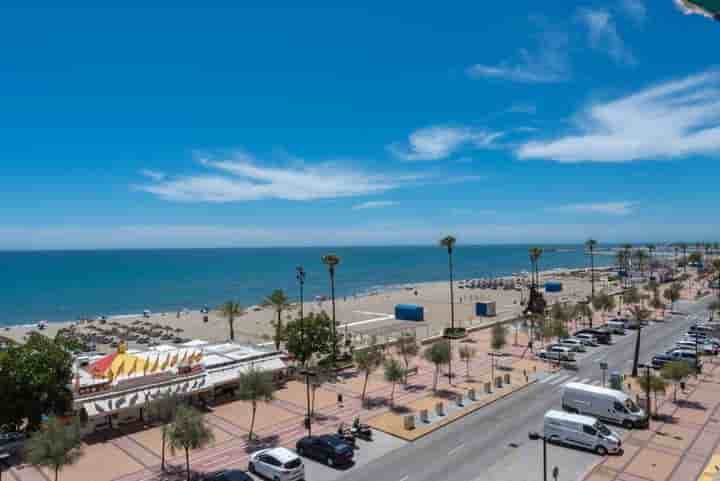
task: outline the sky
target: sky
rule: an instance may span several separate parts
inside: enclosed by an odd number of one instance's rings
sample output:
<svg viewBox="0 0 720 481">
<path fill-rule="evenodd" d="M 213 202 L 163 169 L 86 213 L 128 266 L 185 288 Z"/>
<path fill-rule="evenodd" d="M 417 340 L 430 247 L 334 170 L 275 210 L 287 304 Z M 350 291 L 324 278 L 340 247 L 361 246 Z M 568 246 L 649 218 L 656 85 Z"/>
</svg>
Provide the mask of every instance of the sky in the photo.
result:
<svg viewBox="0 0 720 481">
<path fill-rule="evenodd" d="M 426 244 L 452 233 L 460 243 L 571 243 L 593 237 L 602 242 L 718 241 L 720 125 L 720 67 L 712 48 L 720 42 L 720 23 L 682 10 L 674 0 L 459 2 L 284 2 L 127 2 L 65 2 L 63 9 L 35 2 L 5 2 L 0 17 L 0 102 L 0 249 L 36 249 Z"/>
</svg>

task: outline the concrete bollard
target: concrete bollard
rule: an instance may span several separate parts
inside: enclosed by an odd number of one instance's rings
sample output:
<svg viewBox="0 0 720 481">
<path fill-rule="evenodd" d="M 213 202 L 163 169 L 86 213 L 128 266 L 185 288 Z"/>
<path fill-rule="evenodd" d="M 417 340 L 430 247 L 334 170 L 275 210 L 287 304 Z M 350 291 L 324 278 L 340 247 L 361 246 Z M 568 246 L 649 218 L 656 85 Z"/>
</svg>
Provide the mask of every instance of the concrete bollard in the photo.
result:
<svg viewBox="0 0 720 481">
<path fill-rule="evenodd" d="M 510 374 L 505 374 L 504 377 L 504 383 L 509 385 L 510 383 L 511 385 L 511 379 Z"/>
<path fill-rule="evenodd" d="M 468 392 L 468 398 L 472 401 L 477 401 L 477 396 L 476 392 L 474 388 L 471 388 Z"/>
<path fill-rule="evenodd" d="M 484 385 L 484 392 L 487 394 L 491 393 L 491 383 L 489 382 L 485 382 Z"/>
<path fill-rule="evenodd" d="M 419 415 L 421 422 L 425 423 L 429 423 L 429 414 L 427 409 L 422 409 L 421 411 L 420 409 Z"/>
<path fill-rule="evenodd" d="M 458 407 L 462 407 L 464 406 L 463 399 L 463 395 L 462 393 L 458 393 L 455 399 L 456 400 L 456 404 Z"/>
<path fill-rule="evenodd" d="M 435 406 L 436 415 L 439 416 L 445 416 L 445 407 L 444 403 L 440 402 L 437 402 Z"/>
<path fill-rule="evenodd" d="M 415 416 L 411 414 L 412 415 L 408 415 L 404 416 L 404 426 L 405 430 L 411 430 L 415 429 Z"/>
<path fill-rule="evenodd" d="M 495 384 L 496 388 L 502 388 L 503 386 L 503 381 L 501 376 L 497 376 L 495 379 Z"/>
</svg>

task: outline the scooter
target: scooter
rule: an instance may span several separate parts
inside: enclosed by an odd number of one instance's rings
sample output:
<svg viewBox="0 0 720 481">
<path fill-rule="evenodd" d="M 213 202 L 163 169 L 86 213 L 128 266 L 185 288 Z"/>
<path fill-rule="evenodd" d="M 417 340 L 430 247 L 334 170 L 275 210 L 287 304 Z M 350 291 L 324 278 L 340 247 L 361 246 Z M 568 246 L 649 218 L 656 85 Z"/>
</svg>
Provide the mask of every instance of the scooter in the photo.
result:
<svg viewBox="0 0 720 481">
<path fill-rule="evenodd" d="M 337 435 L 339 437 L 353 448 L 356 448 L 356 438 L 354 434 L 351 429 L 346 429 L 342 422 L 338 428 Z"/>
<path fill-rule="evenodd" d="M 353 435 L 367 441 L 372 441 L 372 430 L 369 425 L 360 423 L 359 418 L 355 418 L 352 426 L 351 431 Z"/>
</svg>

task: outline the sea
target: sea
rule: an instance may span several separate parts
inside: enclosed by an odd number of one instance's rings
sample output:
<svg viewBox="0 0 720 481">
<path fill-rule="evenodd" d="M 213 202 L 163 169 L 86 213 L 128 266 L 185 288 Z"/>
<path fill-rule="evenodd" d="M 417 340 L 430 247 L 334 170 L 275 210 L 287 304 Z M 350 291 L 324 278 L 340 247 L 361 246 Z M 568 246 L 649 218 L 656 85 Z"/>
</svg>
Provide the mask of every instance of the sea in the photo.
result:
<svg viewBox="0 0 720 481">
<path fill-rule="evenodd" d="M 320 258 L 329 252 L 338 255 L 341 261 L 336 270 L 336 295 L 340 297 L 367 293 L 418 282 L 447 280 L 448 276 L 448 252 L 440 246 L 393 246 L 393 247 L 169 249 L 124 250 L 0 252 L 0 264 L 3 274 L 0 278 L 0 325 L 29 324 L 40 320 L 66 321 L 89 317 L 137 314 L 146 309 L 156 312 L 173 312 L 186 308 L 215 307 L 228 300 L 234 300 L 246 306 L 257 304 L 275 289 L 283 289 L 293 300 L 300 296 L 295 274 L 297 265 L 306 270 L 305 300 L 329 294 L 329 275 Z M 499 277 L 530 269 L 528 245 L 457 246 L 453 255 L 456 279 Z M 546 246 L 540 261 L 540 269 L 587 267 L 590 261 L 581 245 Z M 609 255 L 597 255 L 596 266 L 609 265 L 615 259 Z"/>
</svg>

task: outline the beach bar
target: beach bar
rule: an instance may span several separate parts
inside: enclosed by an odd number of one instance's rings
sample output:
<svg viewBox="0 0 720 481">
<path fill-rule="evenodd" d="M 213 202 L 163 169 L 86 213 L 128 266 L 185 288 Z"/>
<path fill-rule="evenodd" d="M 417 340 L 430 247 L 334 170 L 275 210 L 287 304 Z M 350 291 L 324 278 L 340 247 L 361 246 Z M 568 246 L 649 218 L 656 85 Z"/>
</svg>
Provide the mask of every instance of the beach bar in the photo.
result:
<svg viewBox="0 0 720 481">
<path fill-rule="evenodd" d="M 422 306 L 410 304 L 399 304 L 395 306 L 395 318 L 398 320 L 415 321 L 420 322 L 424 321 L 424 309 Z"/>
</svg>

